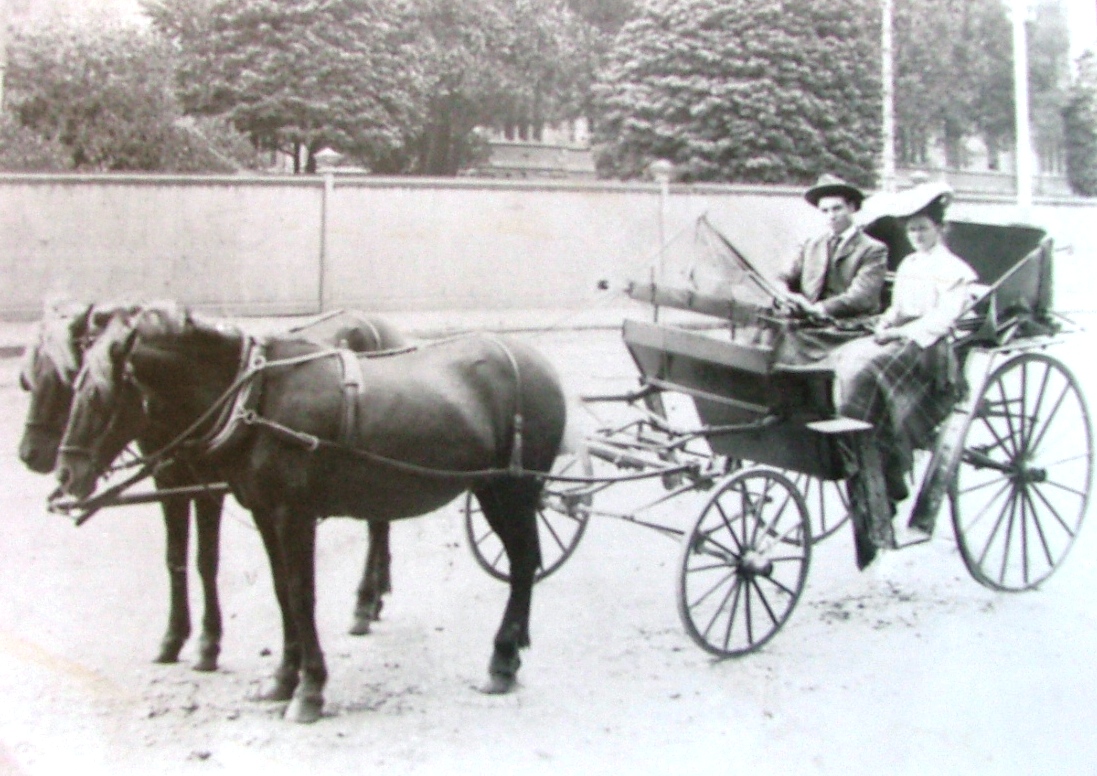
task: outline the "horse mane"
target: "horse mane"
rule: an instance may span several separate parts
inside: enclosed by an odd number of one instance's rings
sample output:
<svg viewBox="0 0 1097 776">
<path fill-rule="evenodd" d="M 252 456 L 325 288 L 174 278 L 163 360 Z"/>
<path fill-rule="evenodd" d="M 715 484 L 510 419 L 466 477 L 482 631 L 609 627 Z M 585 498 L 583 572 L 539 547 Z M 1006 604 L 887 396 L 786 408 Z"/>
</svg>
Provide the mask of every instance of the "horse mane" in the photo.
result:
<svg viewBox="0 0 1097 776">
<path fill-rule="evenodd" d="M 164 301 L 145 305 L 136 320 L 135 327 L 141 338 L 176 337 L 195 333 L 215 337 L 238 336 L 242 333 L 239 328 L 231 324 L 195 313 L 189 308 L 174 301 Z"/>
<path fill-rule="evenodd" d="M 84 319 L 89 313 L 91 305 L 83 304 L 67 299 L 47 299 L 44 303 L 43 316 L 36 329 L 36 337 L 34 345 L 26 349 L 22 373 L 33 386 L 35 381 L 34 366 L 41 359 L 47 359 L 60 376 L 66 381 L 71 379 L 80 368 L 80 360 L 73 334 L 73 327 L 77 319 Z"/>
</svg>

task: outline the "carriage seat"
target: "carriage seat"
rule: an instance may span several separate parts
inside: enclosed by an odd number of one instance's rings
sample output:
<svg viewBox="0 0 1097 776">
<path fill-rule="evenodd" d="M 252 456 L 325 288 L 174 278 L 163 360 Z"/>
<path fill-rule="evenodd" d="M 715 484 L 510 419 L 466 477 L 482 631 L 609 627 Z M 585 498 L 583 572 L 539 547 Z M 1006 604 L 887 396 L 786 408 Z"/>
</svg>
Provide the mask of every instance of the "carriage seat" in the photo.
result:
<svg viewBox="0 0 1097 776">
<path fill-rule="evenodd" d="M 1052 306 L 1052 288 L 1053 242 L 1043 229 L 1025 225 L 1000 225 L 951 220 L 947 224 L 946 243 L 953 252 L 969 263 L 988 290 L 974 308 L 972 317 L 962 328 L 974 330 L 986 325 L 986 330 L 998 332 L 1016 320 L 1037 321 L 1046 320 Z M 890 289 L 898 264 L 913 250 L 898 219 L 885 215 L 866 226 L 865 232 L 888 245 L 888 279 L 884 292 L 884 308 L 890 301 Z M 1025 264 L 1009 274 L 1021 262 Z"/>
</svg>

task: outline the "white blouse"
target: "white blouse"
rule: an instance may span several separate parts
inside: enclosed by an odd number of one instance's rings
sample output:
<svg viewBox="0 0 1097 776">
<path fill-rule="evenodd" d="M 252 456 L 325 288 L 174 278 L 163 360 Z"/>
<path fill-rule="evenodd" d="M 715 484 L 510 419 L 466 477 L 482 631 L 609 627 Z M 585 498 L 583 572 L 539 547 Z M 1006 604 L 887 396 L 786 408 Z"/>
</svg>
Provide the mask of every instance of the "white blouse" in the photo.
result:
<svg viewBox="0 0 1097 776">
<path fill-rule="evenodd" d="M 962 314 L 973 293 L 977 275 L 965 261 L 955 255 L 941 242 L 928 251 L 917 251 L 904 258 L 897 271 L 892 292 L 891 305 L 881 316 L 878 328 L 890 328 L 924 348 L 931 345 L 945 335 Z"/>
</svg>

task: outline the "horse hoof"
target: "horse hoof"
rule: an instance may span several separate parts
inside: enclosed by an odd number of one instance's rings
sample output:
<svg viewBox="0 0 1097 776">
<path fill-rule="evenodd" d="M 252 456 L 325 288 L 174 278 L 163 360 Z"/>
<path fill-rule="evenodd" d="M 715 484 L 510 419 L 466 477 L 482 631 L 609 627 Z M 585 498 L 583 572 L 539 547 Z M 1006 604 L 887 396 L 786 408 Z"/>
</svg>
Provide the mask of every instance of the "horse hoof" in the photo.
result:
<svg viewBox="0 0 1097 776">
<path fill-rule="evenodd" d="M 280 702 L 291 700 L 294 696 L 295 686 L 274 680 L 268 684 L 253 696 L 254 701 L 267 702 Z"/>
<path fill-rule="evenodd" d="M 179 650 L 171 651 L 167 650 L 163 650 L 154 658 L 154 662 L 158 664 L 172 664 L 178 662 L 178 658 Z"/>
<path fill-rule="evenodd" d="M 356 616 L 354 622 L 349 630 L 349 634 L 359 636 L 369 634 L 371 628 L 370 623 L 371 619 L 367 616 Z"/>
<path fill-rule="evenodd" d="M 295 695 L 286 709 L 284 715 L 285 720 L 301 724 L 311 724 L 320 719 L 323 702 L 322 698 L 316 697 L 303 697 L 299 695 Z"/>
<path fill-rule="evenodd" d="M 478 689 L 481 693 L 489 695 L 498 695 L 510 693 L 517 685 L 517 680 L 515 676 L 491 673 L 487 682 Z"/>
<path fill-rule="evenodd" d="M 217 670 L 217 656 L 202 656 L 193 666 L 193 670 L 200 672 L 212 672 Z"/>
</svg>

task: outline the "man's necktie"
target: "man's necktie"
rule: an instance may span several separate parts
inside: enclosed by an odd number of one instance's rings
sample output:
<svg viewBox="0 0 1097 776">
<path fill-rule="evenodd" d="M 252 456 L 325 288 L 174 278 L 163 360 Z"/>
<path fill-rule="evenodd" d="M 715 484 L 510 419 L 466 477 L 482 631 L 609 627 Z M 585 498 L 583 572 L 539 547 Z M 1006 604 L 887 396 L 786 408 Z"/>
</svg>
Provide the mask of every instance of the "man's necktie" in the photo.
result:
<svg viewBox="0 0 1097 776">
<path fill-rule="evenodd" d="M 838 247 L 841 241 L 841 235 L 832 235 L 828 240 L 828 250 L 827 252 L 828 262 L 832 262 L 836 256 Z"/>
</svg>

